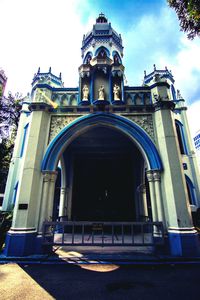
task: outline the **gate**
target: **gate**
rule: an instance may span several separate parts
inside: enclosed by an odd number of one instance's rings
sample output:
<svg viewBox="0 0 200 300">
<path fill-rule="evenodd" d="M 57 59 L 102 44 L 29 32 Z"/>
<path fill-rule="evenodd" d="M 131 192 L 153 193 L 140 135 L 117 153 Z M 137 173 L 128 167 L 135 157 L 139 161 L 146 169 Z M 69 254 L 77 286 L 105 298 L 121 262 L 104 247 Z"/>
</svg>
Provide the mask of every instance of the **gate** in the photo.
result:
<svg viewBox="0 0 200 300">
<path fill-rule="evenodd" d="M 89 222 L 87 221 L 83 222 L 71 221 L 55 222 L 51 222 L 45 221 L 43 224 L 42 239 L 43 237 L 43 245 L 73 246 L 147 246 L 164 245 L 164 231 L 162 222 Z"/>
</svg>

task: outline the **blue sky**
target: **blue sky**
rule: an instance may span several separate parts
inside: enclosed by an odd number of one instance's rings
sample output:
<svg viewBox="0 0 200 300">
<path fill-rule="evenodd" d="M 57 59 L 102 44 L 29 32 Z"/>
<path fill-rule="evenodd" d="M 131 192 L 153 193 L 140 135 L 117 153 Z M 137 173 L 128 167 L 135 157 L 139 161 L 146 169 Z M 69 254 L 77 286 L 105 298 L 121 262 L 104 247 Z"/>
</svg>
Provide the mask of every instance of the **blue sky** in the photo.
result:
<svg viewBox="0 0 200 300">
<path fill-rule="evenodd" d="M 163 69 L 166 65 L 174 75 L 176 88 L 180 89 L 189 106 L 188 110 L 192 132 L 200 129 L 199 119 L 200 107 L 200 61 L 199 57 L 200 51 L 200 38 L 189 41 L 184 33 L 180 32 L 179 24 L 175 12 L 167 6 L 167 0 L 100 0 L 96 1 L 90 0 L 17 0 L 0 0 L 0 6 L 1 16 L 0 20 L 2 45 L 0 49 L 0 65 L 4 70 L 8 78 L 7 91 L 27 93 L 31 90 L 31 82 L 34 74 L 40 65 L 42 71 L 47 71 L 51 65 L 53 73 L 57 74 L 62 73 L 65 86 L 78 86 L 78 67 L 81 63 L 81 54 L 80 50 L 83 34 L 91 30 L 96 18 L 100 12 L 105 13 L 115 30 L 122 35 L 124 50 L 124 57 L 125 73 L 129 85 L 142 85 L 144 71 L 151 72 L 155 63 L 158 69 Z"/>
</svg>

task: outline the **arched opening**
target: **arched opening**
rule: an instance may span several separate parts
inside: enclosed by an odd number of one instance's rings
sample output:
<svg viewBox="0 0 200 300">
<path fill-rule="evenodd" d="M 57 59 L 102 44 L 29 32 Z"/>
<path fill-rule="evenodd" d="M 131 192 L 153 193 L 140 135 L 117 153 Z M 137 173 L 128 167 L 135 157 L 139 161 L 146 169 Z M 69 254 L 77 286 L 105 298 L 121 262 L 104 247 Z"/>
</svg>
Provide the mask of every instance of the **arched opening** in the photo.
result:
<svg viewBox="0 0 200 300">
<path fill-rule="evenodd" d="M 162 172 L 162 165 L 160 157 L 154 144 L 147 134 L 136 124 L 126 118 L 109 113 L 99 112 L 78 118 L 63 129 L 52 141 L 49 145 L 45 154 L 42 164 L 42 172 L 45 174 L 54 174 L 56 170 L 59 160 L 63 161 L 61 165 L 64 165 L 62 172 L 66 178 L 61 187 L 62 197 L 62 207 L 66 208 L 68 220 L 72 218 L 77 219 L 93 218 L 98 219 L 101 214 L 101 219 L 106 220 L 109 218 L 113 220 L 144 220 L 147 215 L 143 213 L 149 211 L 148 188 L 146 184 L 145 169 L 149 172 L 157 171 Z M 108 214 L 103 216 L 103 207 L 105 203 Z M 51 181 L 46 185 L 53 189 Z M 59 215 L 64 216 L 63 211 L 60 210 Z M 78 207 L 83 206 L 85 207 L 76 209 L 76 201 Z M 100 205 L 93 205 L 99 200 Z M 92 208 L 92 212 L 88 213 L 89 208 Z M 96 209 L 96 214 L 94 215 L 94 209 Z M 117 208 L 118 204 L 122 205 Z"/>
<path fill-rule="evenodd" d="M 136 221 L 148 216 L 143 215 L 144 210 L 143 203 L 139 203 L 141 200 L 140 193 L 137 188 L 146 183 L 144 181 L 145 161 L 135 144 L 127 137 L 117 130 L 102 126 L 95 126 L 78 136 L 65 150 L 63 156 L 65 163 L 65 168 L 67 173 L 66 180 L 66 184 L 68 191 L 68 206 L 71 206 L 68 210 L 68 219 L 79 221 Z"/>
<path fill-rule="evenodd" d="M 185 139 L 183 124 L 180 121 L 176 120 L 175 119 L 175 123 L 177 135 L 180 151 L 181 154 L 187 154 L 187 147 Z"/>
</svg>

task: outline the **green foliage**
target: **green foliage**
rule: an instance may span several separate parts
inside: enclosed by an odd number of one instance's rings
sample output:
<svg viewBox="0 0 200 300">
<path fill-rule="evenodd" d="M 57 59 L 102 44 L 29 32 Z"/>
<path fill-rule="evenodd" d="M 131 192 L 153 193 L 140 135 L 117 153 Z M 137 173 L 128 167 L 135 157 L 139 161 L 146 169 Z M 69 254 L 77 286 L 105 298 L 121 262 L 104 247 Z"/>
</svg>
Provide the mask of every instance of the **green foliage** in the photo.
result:
<svg viewBox="0 0 200 300">
<path fill-rule="evenodd" d="M 180 26 L 182 31 L 186 32 L 189 39 L 192 39 L 197 36 L 200 36 L 200 0 L 168 0 L 169 6 L 173 8 L 176 12 L 179 20 L 180 22 Z"/>
<path fill-rule="evenodd" d="M 13 146 L 13 145 L 9 140 L 3 139 L 1 143 L 0 144 L 0 192 L 3 193 L 6 182 L 9 166 L 12 154 Z"/>
<path fill-rule="evenodd" d="M 10 212 L 0 211 L 0 251 L 2 250 L 4 245 L 7 231 L 10 229 L 12 221 L 12 216 L 13 216 L 12 212 Z"/>
<path fill-rule="evenodd" d="M 4 192 L 7 176 L 14 146 L 15 139 L 20 115 L 22 96 L 17 93 L 14 97 L 11 93 L 6 97 L 0 97 L 0 125 L 1 123 L 0 130 L 0 192 Z"/>
</svg>

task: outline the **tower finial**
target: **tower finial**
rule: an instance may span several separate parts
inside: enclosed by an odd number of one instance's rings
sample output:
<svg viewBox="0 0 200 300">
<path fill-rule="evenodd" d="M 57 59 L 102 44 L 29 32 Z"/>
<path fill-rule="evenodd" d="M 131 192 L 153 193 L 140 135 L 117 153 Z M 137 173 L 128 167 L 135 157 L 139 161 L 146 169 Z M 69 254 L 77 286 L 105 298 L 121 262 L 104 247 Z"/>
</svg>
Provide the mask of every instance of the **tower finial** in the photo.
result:
<svg viewBox="0 0 200 300">
<path fill-rule="evenodd" d="M 51 73 L 51 66 L 49 69 L 49 73 Z"/>
<path fill-rule="evenodd" d="M 40 73 L 40 68 L 39 66 L 37 74 L 38 73 Z"/>
<path fill-rule="evenodd" d="M 153 68 L 154 66 L 154 71 L 156 71 L 156 65 L 154 63 Z"/>
<path fill-rule="evenodd" d="M 96 23 L 107 23 L 108 20 L 107 19 L 105 16 L 106 15 L 101 12 L 99 15 L 100 16 L 96 19 Z"/>
</svg>

